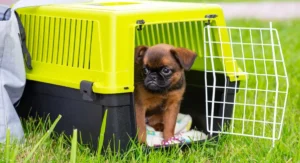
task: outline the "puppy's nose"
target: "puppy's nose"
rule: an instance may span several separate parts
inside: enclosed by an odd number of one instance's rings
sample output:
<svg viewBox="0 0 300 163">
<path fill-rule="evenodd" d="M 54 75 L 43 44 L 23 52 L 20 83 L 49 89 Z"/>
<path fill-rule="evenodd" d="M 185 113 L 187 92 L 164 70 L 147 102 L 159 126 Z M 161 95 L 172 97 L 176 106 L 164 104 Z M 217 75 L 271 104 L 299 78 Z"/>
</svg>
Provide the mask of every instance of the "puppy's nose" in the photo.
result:
<svg viewBox="0 0 300 163">
<path fill-rule="evenodd" d="M 150 75 L 152 79 L 156 81 L 157 79 L 157 75 L 156 74 L 152 74 Z"/>
</svg>

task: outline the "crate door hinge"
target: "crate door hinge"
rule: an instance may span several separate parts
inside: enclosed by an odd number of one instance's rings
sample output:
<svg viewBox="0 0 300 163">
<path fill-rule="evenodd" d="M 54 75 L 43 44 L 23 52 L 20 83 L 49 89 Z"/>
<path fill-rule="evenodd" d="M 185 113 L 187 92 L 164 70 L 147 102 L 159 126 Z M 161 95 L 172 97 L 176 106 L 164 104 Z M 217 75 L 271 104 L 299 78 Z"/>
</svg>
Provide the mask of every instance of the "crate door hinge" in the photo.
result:
<svg viewBox="0 0 300 163">
<path fill-rule="evenodd" d="M 139 25 L 137 29 L 138 31 L 142 30 L 143 26 L 145 23 L 145 22 L 142 18 L 141 20 L 137 20 L 136 24 L 138 24 Z"/>
<path fill-rule="evenodd" d="M 215 14 L 208 14 L 210 15 L 205 15 L 205 18 L 208 18 L 208 22 L 207 20 L 206 25 L 210 25 L 211 21 L 211 19 L 213 19 L 217 17 L 219 15 Z"/>
<path fill-rule="evenodd" d="M 92 88 L 93 84 L 92 82 L 83 80 L 82 82 L 81 80 L 80 87 L 80 91 L 83 95 L 83 100 L 90 101 L 94 101 L 96 99 L 96 95 L 93 91 Z"/>
</svg>

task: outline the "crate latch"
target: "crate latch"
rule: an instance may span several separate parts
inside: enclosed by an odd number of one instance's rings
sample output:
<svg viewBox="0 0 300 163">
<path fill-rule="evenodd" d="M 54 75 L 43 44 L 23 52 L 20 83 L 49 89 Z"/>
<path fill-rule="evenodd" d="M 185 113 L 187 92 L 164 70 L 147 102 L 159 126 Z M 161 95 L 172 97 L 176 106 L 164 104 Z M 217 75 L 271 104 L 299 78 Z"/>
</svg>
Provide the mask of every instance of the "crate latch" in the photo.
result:
<svg viewBox="0 0 300 163">
<path fill-rule="evenodd" d="M 92 88 L 93 84 L 92 82 L 83 80 L 82 82 L 81 80 L 80 87 L 80 91 L 83 95 L 83 100 L 90 101 L 94 101 L 96 99 L 96 95 L 93 91 Z"/>
<path fill-rule="evenodd" d="M 208 14 L 210 15 L 205 15 L 205 18 L 208 18 L 208 20 L 206 24 L 206 25 L 210 25 L 211 21 L 210 19 L 213 19 L 217 17 L 219 15 L 215 14 Z"/>
<path fill-rule="evenodd" d="M 141 20 L 137 20 L 136 24 L 138 24 L 139 25 L 137 29 L 138 30 L 140 30 L 138 31 L 142 30 L 142 28 L 145 23 L 145 22 L 142 18 Z"/>
</svg>

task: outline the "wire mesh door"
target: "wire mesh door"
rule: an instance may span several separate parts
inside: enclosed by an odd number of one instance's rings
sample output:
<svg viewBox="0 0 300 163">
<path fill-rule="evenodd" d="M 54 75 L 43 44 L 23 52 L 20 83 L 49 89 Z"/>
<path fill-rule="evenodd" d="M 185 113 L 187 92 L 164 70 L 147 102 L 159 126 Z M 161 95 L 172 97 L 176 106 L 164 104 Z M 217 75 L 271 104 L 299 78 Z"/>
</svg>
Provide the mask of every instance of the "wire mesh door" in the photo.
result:
<svg viewBox="0 0 300 163">
<path fill-rule="evenodd" d="M 205 71 L 206 75 L 205 79 L 206 87 L 206 118 L 208 131 L 211 135 L 220 133 L 247 136 L 268 139 L 272 140 L 274 146 L 275 140 L 279 139 L 281 134 L 286 106 L 289 84 L 284 60 L 282 52 L 278 33 L 276 29 L 272 28 L 272 23 L 270 23 L 270 28 L 254 28 L 232 27 L 220 27 L 207 25 L 205 28 L 204 40 L 205 48 Z M 238 79 L 239 75 L 241 69 L 246 76 L 245 80 Z M 219 84 L 219 74 L 224 74 L 224 84 Z M 212 76 L 213 82 L 206 81 L 208 74 Z M 231 95 L 227 92 L 235 93 L 231 100 L 225 96 Z M 230 74 L 237 78 L 229 78 Z M 221 98 L 216 96 L 220 96 L 220 90 L 222 91 Z M 227 63 L 233 63 L 230 67 Z M 216 122 L 219 127 L 215 128 Z"/>
</svg>

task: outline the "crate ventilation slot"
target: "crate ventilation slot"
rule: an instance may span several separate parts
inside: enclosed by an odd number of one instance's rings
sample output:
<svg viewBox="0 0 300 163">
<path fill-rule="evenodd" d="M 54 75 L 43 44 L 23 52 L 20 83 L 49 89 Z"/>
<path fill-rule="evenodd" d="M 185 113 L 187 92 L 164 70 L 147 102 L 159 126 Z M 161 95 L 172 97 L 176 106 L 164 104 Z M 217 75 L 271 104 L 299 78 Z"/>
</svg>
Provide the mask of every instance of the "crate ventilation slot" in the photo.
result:
<svg viewBox="0 0 300 163">
<path fill-rule="evenodd" d="M 188 48 L 196 52 L 201 56 L 203 53 L 203 38 L 204 22 L 202 21 L 189 21 L 185 22 L 174 22 L 168 23 L 150 24 L 146 24 L 142 25 L 142 30 L 140 30 L 141 28 L 139 23 L 137 26 L 137 31 L 135 34 L 136 45 L 145 45 L 152 46 L 159 43 L 165 43 L 173 45 L 176 47 L 183 47 Z"/>
<path fill-rule="evenodd" d="M 90 62 L 92 43 L 92 34 L 94 23 L 93 21 L 76 19 L 68 19 L 64 18 L 50 17 L 30 15 L 25 15 L 21 14 L 20 17 L 24 25 L 26 30 L 27 38 L 26 42 L 29 51 L 32 56 L 32 61 L 40 62 L 65 66 L 76 68 L 86 69 L 90 69 Z M 81 40 L 87 40 L 84 42 Z"/>
</svg>

